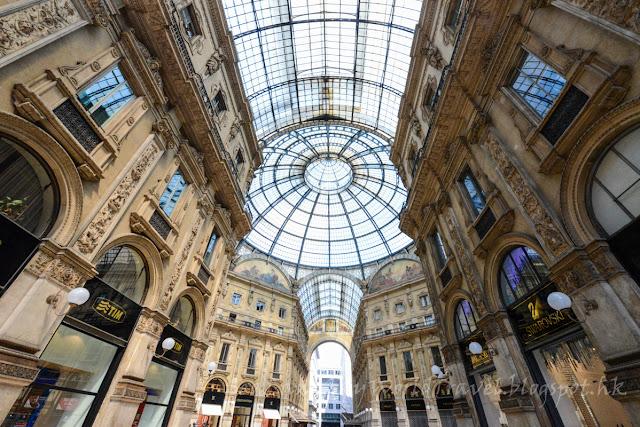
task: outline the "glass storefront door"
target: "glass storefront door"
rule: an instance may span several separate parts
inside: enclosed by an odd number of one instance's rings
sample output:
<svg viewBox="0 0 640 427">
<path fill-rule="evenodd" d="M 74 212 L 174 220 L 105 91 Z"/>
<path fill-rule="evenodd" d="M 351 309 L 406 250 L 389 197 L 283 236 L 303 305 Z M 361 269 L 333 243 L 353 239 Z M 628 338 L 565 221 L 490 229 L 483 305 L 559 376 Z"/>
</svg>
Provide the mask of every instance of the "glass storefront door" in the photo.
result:
<svg viewBox="0 0 640 427">
<path fill-rule="evenodd" d="M 101 402 L 97 397 L 104 390 L 103 383 L 109 371 L 114 369 L 119 353 L 117 346 L 86 334 L 62 323 L 42 354 L 38 364 L 40 371 L 36 379 L 29 387 L 25 388 L 0 426 L 59 427 L 77 427 L 87 424 L 87 417 L 93 406 Z"/>
<path fill-rule="evenodd" d="M 148 369 L 144 383 L 147 393 L 146 400 L 140 404 L 138 411 L 134 420 L 133 427 L 154 426 L 160 426 L 164 425 L 165 417 L 168 407 L 170 406 L 172 395 L 180 373 L 177 369 L 152 361 Z"/>
<path fill-rule="evenodd" d="M 251 408 L 245 407 L 235 407 L 232 420 L 231 427 L 249 427 L 251 418 Z"/>
<path fill-rule="evenodd" d="M 603 383 L 605 367 L 586 336 L 581 336 L 542 347 L 533 351 L 533 356 L 541 372 L 547 387 L 550 391 L 549 395 L 552 399 L 565 426 L 581 425 L 606 427 L 627 426 L 632 425 L 620 403 L 611 397 Z"/>
</svg>

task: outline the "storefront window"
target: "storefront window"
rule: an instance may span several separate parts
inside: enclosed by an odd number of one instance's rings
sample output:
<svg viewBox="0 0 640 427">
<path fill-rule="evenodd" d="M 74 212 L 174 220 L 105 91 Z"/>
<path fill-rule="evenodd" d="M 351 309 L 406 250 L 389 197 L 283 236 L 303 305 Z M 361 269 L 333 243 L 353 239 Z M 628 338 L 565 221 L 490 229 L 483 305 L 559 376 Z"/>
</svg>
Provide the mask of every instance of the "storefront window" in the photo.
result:
<svg viewBox="0 0 640 427">
<path fill-rule="evenodd" d="M 231 426 L 234 427 L 249 427 L 251 422 L 254 399 L 254 387 L 249 383 L 243 383 L 238 389 Z"/>
<path fill-rule="evenodd" d="M 1 426 L 38 426 L 74 427 L 83 425 L 117 352 L 117 347 L 62 324 L 53 336 L 42 355 L 38 364 L 40 371 L 32 385 L 25 388 L 14 404 Z"/>
<path fill-rule="evenodd" d="M 192 336 L 195 318 L 195 308 L 193 302 L 188 297 L 184 296 L 177 301 L 172 310 L 170 316 L 171 325 L 188 336 Z"/>
<path fill-rule="evenodd" d="M 48 230 L 53 222 L 56 205 L 56 199 L 55 188 L 48 172 L 40 161 L 33 155 L 19 145 L 4 137 L 0 137 L 0 214 L 14 222 L 37 237 L 42 237 Z"/>
<path fill-rule="evenodd" d="M 549 272 L 545 262 L 536 251 L 527 247 L 522 246 L 516 248 L 506 255 L 500 270 L 500 283 L 503 301 L 507 307 L 527 296 L 529 293 L 542 284 L 548 282 L 548 277 Z"/>
<path fill-rule="evenodd" d="M 152 361 L 147 372 L 144 382 L 147 394 L 146 400 L 140 405 L 134 421 L 134 426 L 162 426 L 166 411 L 169 405 L 178 374 L 177 370 L 159 363 Z"/>
<path fill-rule="evenodd" d="M 144 261 L 138 252 L 131 248 L 126 246 L 118 246 L 107 251 L 102 257 L 96 266 L 100 278 L 106 283 L 135 302 L 141 304 L 143 298 L 147 287 L 147 269 Z"/>
<path fill-rule="evenodd" d="M 458 305 L 456 309 L 455 324 L 456 335 L 459 340 L 464 338 L 475 332 L 477 328 L 475 311 L 467 300 L 462 300 Z"/>
</svg>

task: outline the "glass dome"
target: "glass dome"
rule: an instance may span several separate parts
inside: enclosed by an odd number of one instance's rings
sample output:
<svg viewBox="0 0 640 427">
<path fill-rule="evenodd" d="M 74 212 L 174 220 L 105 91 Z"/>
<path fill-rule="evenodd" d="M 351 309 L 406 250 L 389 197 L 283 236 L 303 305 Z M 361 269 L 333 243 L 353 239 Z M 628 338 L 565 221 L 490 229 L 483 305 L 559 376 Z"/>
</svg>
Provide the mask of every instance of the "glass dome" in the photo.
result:
<svg viewBox="0 0 640 427">
<path fill-rule="evenodd" d="M 354 127 L 329 124 L 309 126 L 280 135 L 268 142 L 264 150 L 264 161 L 252 182 L 247 202 L 253 216 L 253 230 L 246 238 L 247 242 L 264 253 L 287 262 L 310 267 L 348 267 L 370 263 L 398 252 L 412 243 L 411 239 L 399 230 L 399 213 L 408 195 L 390 159 L 388 142 L 376 134 Z"/>
</svg>

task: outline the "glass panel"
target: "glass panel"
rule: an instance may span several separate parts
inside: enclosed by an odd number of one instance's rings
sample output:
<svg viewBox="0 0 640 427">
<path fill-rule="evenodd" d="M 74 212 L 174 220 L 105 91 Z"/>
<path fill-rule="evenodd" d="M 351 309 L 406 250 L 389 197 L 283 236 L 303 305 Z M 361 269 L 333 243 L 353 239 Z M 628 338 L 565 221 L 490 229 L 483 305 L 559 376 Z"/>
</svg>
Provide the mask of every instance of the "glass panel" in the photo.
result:
<svg viewBox="0 0 640 427">
<path fill-rule="evenodd" d="M 253 214 L 253 231 L 245 238 L 248 243 L 263 252 L 291 263 L 315 267 L 342 267 L 355 266 L 384 258 L 403 249 L 412 242 L 409 237 L 400 232 L 398 216 L 406 199 L 407 193 L 390 160 L 388 142 L 376 135 L 351 127 L 333 125 L 329 126 L 310 126 L 287 133 L 269 142 L 264 151 L 264 162 L 258 171 L 249 191 L 247 204 Z"/>
<path fill-rule="evenodd" d="M 566 80 L 543 62 L 531 54 L 527 54 L 512 86 L 519 95 L 542 117 L 546 115 L 554 101 L 565 85 Z"/>
<path fill-rule="evenodd" d="M 97 124 L 101 126 L 135 95 L 134 94 L 122 74 L 118 66 L 111 70 L 78 95 L 79 100 Z"/>
<path fill-rule="evenodd" d="M 55 201 L 54 188 L 48 173 L 36 158 L 20 146 L 4 138 L 0 138 L 0 196 L 0 213 L 10 219 L 37 236 L 41 236 L 47 229 L 53 220 Z"/>
<path fill-rule="evenodd" d="M 167 186 L 161 197 L 159 201 L 159 205 L 163 210 L 167 216 L 171 216 L 176 204 L 186 185 L 185 179 L 184 181 L 179 170 L 177 170 Z"/>
<path fill-rule="evenodd" d="M 469 302 L 463 299 L 458 305 L 456 309 L 456 315 L 454 320 L 456 329 L 456 334 L 459 341 L 472 333 L 477 329 L 475 312 Z"/>
<path fill-rule="evenodd" d="M 6 426 L 61 427 L 74 427 L 82 425 L 95 398 L 94 396 L 66 391 L 35 387 L 26 387 L 15 402 L 1 425 Z"/>
<path fill-rule="evenodd" d="M 177 302 L 172 309 L 170 316 L 171 325 L 179 330 L 189 336 L 193 333 L 193 329 L 195 320 L 195 309 L 191 300 L 187 297 L 182 296 Z"/>
<path fill-rule="evenodd" d="M 485 196 L 482 190 L 479 186 L 475 178 L 471 173 L 467 173 L 464 178 L 463 183 L 469 197 L 477 214 L 481 212 L 485 205 Z"/>
<path fill-rule="evenodd" d="M 362 291 L 358 285 L 353 281 L 343 276 L 332 274 L 322 274 L 311 279 L 301 285 L 298 294 L 307 326 L 309 328 L 320 319 L 324 317 L 336 317 L 344 321 L 352 327 L 354 327 L 361 299 L 363 295 Z"/>
<path fill-rule="evenodd" d="M 144 382 L 147 393 L 147 397 L 145 402 L 149 402 L 166 405 L 169 403 L 178 374 L 177 370 L 152 361 L 148 369 Z M 151 410 L 153 413 L 157 407 L 152 405 L 147 405 L 144 411 Z M 161 425 L 161 418 L 159 423 L 139 424 L 142 425 Z"/>
<path fill-rule="evenodd" d="M 509 305 L 518 300 L 525 297 L 533 290 L 540 285 L 547 282 L 548 270 L 544 260 L 533 250 L 527 247 L 518 247 L 509 253 L 505 258 L 501 267 L 500 274 L 500 283 L 502 291 L 502 297 L 505 304 Z"/>
<path fill-rule="evenodd" d="M 208 266 L 209 266 L 211 262 L 214 249 L 218 236 L 215 230 L 212 233 L 206 248 L 203 258 L 203 262 Z"/>
<path fill-rule="evenodd" d="M 52 385 L 90 392 L 97 392 L 115 355 L 117 347 L 63 325 L 61 325 L 51 339 L 37 364 L 41 369 L 35 382 L 41 384 Z"/>
<path fill-rule="evenodd" d="M 96 266 L 100 278 L 109 285 L 140 305 L 145 292 L 147 283 L 147 271 L 146 266 L 142 258 L 136 251 L 125 246 L 118 246 L 107 251 L 102 257 Z"/>
</svg>

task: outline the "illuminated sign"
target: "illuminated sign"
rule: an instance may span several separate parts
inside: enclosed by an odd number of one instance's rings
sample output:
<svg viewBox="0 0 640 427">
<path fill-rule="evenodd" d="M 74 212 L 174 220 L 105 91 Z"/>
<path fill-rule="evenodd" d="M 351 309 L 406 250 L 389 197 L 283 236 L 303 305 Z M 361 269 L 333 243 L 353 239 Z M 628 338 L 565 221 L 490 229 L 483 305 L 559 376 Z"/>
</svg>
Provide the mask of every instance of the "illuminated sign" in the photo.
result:
<svg viewBox="0 0 640 427">
<path fill-rule="evenodd" d="M 93 302 L 92 306 L 93 310 L 106 319 L 116 323 L 122 323 L 126 317 L 126 313 L 124 309 L 114 302 L 102 297 L 97 297 Z"/>
</svg>

